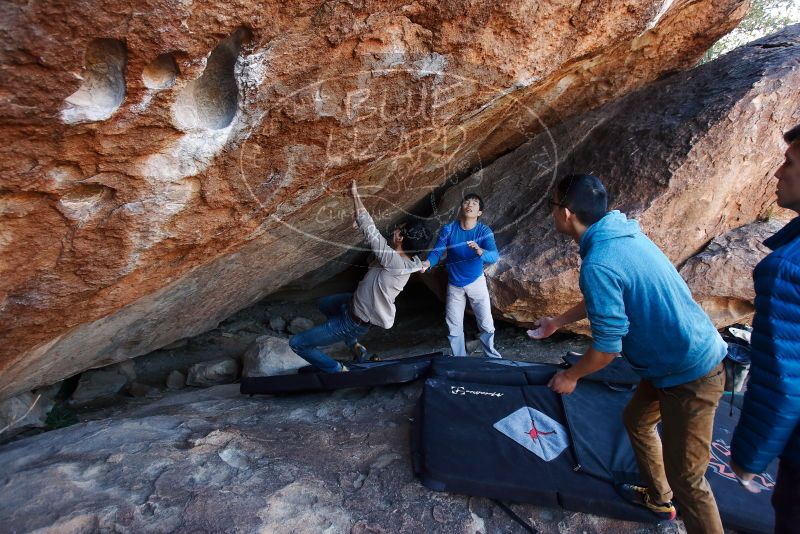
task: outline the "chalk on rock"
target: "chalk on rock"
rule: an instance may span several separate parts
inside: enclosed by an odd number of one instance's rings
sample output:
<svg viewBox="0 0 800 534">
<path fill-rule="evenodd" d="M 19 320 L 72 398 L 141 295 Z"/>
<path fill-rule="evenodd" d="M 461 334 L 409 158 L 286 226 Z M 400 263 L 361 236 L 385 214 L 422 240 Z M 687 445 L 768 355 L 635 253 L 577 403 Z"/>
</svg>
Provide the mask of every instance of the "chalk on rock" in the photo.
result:
<svg viewBox="0 0 800 534">
<path fill-rule="evenodd" d="M 127 60 L 127 50 L 124 42 L 113 39 L 102 38 L 90 41 L 85 54 L 85 65 L 81 76 L 83 81 L 79 89 L 65 99 L 65 105 L 61 112 L 61 119 L 67 124 L 74 124 L 106 120 L 117 110 L 124 100 L 126 91 L 125 72 Z"/>
</svg>

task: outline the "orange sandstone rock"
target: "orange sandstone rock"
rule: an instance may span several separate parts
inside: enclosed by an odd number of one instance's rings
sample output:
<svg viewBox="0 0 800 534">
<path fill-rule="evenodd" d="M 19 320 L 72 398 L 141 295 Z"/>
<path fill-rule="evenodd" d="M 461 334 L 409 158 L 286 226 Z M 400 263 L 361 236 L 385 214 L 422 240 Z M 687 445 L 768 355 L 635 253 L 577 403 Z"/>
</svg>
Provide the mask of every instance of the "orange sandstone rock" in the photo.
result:
<svg viewBox="0 0 800 534">
<path fill-rule="evenodd" d="M 92 368 L 126 359 L 213 327 L 224 317 L 351 250 L 358 237 L 351 229 L 345 186 L 356 178 L 366 193 L 368 205 L 384 223 L 452 178 L 491 161 L 550 125 L 610 101 L 672 71 L 691 67 L 708 47 L 744 17 L 747 0 L 595 1 L 569 5 L 552 1 L 470 1 L 239 2 L 136 0 L 127 3 L 79 0 L 75 2 L 3 3 L 0 157 L 0 398 Z"/>
</svg>

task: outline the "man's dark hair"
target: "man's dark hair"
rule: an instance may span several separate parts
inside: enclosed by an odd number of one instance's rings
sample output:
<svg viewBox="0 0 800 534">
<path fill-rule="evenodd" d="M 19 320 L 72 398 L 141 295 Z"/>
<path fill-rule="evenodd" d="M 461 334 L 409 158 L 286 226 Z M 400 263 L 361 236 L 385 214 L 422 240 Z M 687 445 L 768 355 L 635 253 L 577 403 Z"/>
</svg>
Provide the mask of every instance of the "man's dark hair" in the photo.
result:
<svg viewBox="0 0 800 534">
<path fill-rule="evenodd" d="M 784 139 L 786 143 L 790 145 L 796 141 L 800 140 L 800 125 L 797 125 L 784 133 Z"/>
<path fill-rule="evenodd" d="M 484 207 L 484 203 L 482 199 L 478 194 L 474 193 L 469 193 L 463 197 L 462 202 L 473 199 L 476 199 L 479 203 L 479 211 L 483 211 Z"/>
<path fill-rule="evenodd" d="M 606 190 L 599 178 L 593 175 L 573 174 L 564 177 L 558 183 L 556 188 L 559 205 L 567 208 L 574 213 L 582 224 L 589 226 L 600 220 L 606 214 L 608 201 Z"/>
<path fill-rule="evenodd" d="M 401 245 L 405 253 L 409 255 L 415 255 L 425 250 L 430 242 L 431 236 L 426 226 L 421 222 L 413 222 L 401 227 L 401 234 L 403 238 Z"/>
</svg>

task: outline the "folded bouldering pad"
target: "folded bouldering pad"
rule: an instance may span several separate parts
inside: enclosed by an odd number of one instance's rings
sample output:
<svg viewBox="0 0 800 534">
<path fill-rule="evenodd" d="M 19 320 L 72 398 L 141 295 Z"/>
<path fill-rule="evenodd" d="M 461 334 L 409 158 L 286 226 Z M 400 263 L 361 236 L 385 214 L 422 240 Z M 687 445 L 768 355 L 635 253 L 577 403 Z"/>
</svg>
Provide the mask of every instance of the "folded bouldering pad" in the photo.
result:
<svg viewBox="0 0 800 534">
<path fill-rule="evenodd" d="M 435 490 L 555 507 L 609 517 L 647 522 L 657 521 L 655 517 L 642 508 L 629 504 L 616 494 L 615 486 L 620 483 L 640 483 L 634 456 L 622 422 L 622 410 L 634 392 L 600 382 L 581 381 L 573 394 L 562 396 L 541 385 L 505 385 L 433 378 L 427 380 L 416 409 L 412 433 L 412 459 L 415 472 L 426 486 Z M 738 417 L 738 409 L 730 416 L 728 405 L 717 411 L 707 478 L 713 488 L 725 527 L 742 532 L 764 533 L 772 531 L 773 513 L 770 504 L 776 466 L 757 478 L 761 494 L 751 494 L 739 487 L 728 466 L 730 438 Z"/>
<path fill-rule="evenodd" d="M 376 362 L 347 363 L 350 372 L 338 373 L 324 373 L 312 366 L 305 367 L 293 374 L 258 377 L 245 377 L 241 379 L 240 390 L 241 394 L 274 394 L 332 390 L 356 387 L 369 387 L 410 382 L 427 375 L 432 360 L 442 356 L 441 351 L 417 356 L 380 361 Z"/>
</svg>

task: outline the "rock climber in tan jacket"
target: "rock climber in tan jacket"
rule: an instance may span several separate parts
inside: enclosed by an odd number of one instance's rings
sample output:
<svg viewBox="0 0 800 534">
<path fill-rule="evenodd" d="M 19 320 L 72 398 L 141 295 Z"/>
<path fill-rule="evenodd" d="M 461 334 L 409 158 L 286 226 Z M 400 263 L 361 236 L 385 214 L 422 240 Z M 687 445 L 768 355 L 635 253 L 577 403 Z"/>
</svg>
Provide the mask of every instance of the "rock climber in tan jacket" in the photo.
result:
<svg viewBox="0 0 800 534">
<path fill-rule="evenodd" d="M 324 372 L 333 372 L 347 371 L 346 367 L 331 358 L 319 348 L 343 341 L 354 353 L 358 361 L 366 357 L 366 349 L 358 343 L 358 338 L 367 332 L 368 328 L 373 325 L 386 329 L 391 328 L 396 314 L 395 299 L 405 286 L 411 274 L 421 269 L 422 262 L 415 254 L 427 246 L 429 239 L 428 231 L 421 222 L 399 225 L 392 233 L 390 243 L 381 235 L 361 199 L 355 181 L 350 186 L 354 204 L 354 212 L 356 223 L 373 253 L 367 272 L 354 293 L 343 293 L 321 298 L 317 306 L 328 319 L 326 323 L 295 335 L 290 340 L 289 345 L 295 353 Z"/>
</svg>

